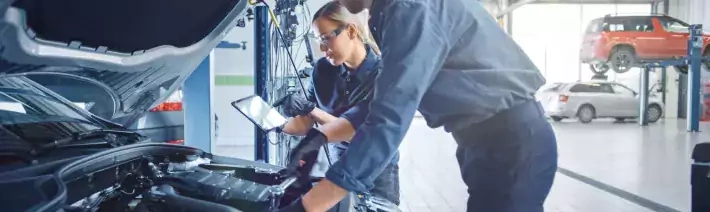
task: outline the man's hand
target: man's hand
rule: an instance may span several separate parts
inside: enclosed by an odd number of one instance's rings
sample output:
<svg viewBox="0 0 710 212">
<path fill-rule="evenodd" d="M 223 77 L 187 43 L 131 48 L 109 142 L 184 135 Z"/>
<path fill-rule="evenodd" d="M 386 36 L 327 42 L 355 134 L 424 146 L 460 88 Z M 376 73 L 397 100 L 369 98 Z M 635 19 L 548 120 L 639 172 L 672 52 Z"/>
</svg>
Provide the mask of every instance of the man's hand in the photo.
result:
<svg viewBox="0 0 710 212">
<path fill-rule="evenodd" d="M 301 165 L 303 157 L 308 153 L 319 151 L 320 147 L 327 143 L 327 137 L 321 132 L 315 128 L 311 128 L 308 132 L 303 140 L 301 140 L 297 146 L 291 151 L 289 158 L 288 164 L 285 169 L 278 172 L 283 177 L 293 177 L 297 173 L 297 170 Z"/>
<path fill-rule="evenodd" d="M 316 103 L 309 101 L 303 97 L 299 95 L 288 94 L 282 98 L 277 101 L 272 107 L 277 107 L 282 106 L 284 111 L 284 115 L 290 117 L 294 117 L 300 115 L 304 116 L 308 114 L 315 109 Z"/>
</svg>

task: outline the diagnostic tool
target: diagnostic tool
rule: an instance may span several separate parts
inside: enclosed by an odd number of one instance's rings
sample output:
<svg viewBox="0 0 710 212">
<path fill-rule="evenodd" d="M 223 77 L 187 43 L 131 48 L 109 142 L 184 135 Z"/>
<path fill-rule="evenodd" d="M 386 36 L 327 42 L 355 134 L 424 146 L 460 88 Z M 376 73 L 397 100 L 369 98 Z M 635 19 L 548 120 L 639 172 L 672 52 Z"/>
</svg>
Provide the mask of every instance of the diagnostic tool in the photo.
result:
<svg viewBox="0 0 710 212">
<path fill-rule="evenodd" d="M 256 95 L 252 95 L 247 97 L 240 99 L 231 103 L 234 108 L 235 108 L 257 126 L 265 131 L 270 131 L 280 126 L 284 125 L 288 120 L 283 116 L 260 97 Z"/>
</svg>

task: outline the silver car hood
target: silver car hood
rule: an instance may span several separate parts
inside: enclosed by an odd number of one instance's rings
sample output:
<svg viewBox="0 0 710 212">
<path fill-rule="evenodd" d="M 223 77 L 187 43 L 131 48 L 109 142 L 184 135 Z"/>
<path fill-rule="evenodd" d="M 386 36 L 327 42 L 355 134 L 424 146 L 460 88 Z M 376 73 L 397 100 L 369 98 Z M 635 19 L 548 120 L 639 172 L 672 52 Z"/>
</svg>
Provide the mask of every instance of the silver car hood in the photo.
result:
<svg viewBox="0 0 710 212">
<path fill-rule="evenodd" d="M 152 107 L 163 101 L 180 86 L 210 52 L 237 23 L 244 15 L 248 6 L 246 0 L 214 0 L 206 1 L 182 0 L 0 0 L 0 75 L 58 75 L 84 80 L 105 89 L 112 100 L 115 108 L 111 117 L 102 117 L 124 125 L 130 124 Z"/>
</svg>

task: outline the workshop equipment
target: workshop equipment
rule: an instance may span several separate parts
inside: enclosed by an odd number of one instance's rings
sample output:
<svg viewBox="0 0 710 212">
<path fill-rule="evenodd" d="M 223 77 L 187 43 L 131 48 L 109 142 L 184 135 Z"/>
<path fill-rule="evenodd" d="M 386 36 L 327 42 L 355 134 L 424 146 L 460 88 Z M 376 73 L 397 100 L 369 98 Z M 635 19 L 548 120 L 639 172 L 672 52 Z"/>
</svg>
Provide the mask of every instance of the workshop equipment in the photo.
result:
<svg viewBox="0 0 710 212">
<path fill-rule="evenodd" d="M 705 143 L 700 143 L 695 146 L 692 155 L 693 163 L 691 167 L 691 211 L 696 212 L 703 212 L 710 211 L 710 142 Z"/>
</svg>

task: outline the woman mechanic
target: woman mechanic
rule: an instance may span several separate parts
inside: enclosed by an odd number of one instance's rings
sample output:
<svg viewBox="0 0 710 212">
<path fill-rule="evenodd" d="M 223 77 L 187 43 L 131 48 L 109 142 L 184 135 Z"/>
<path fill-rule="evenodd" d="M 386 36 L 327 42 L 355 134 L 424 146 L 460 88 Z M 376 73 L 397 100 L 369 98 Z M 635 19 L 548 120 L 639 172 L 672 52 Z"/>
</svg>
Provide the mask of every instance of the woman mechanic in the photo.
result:
<svg viewBox="0 0 710 212">
<path fill-rule="evenodd" d="M 304 97 L 297 95 L 287 95 L 274 106 L 281 106 L 286 115 L 293 118 L 281 128 L 282 132 L 293 135 L 307 135 L 304 139 L 292 152 L 289 165 L 285 168 L 295 175 L 297 167 L 313 167 L 312 177 L 323 177 L 328 166 L 328 162 L 333 162 L 337 160 L 328 161 L 321 146 L 327 143 L 330 147 L 332 155 L 339 156 L 337 149 L 344 150 L 357 129 L 364 121 L 369 109 L 369 99 L 372 94 L 373 83 L 379 71 L 379 49 L 373 38 L 367 25 L 369 16 L 367 12 L 352 14 L 337 1 L 330 1 L 318 10 L 313 17 L 313 23 L 320 46 L 320 50 L 325 52 L 326 57 L 318 59 L 311 77 L 311 84 Z M 373 195 L 386 199 L 399 206 L 399 182 L 397 161 L 399 157 L 395 156 L 391 162 L 379 176 L 374 181 L 375 187 L 369 192 Z M 309 161 L 314 161 L 317 155 L 319 163 L 308 165 Z M 314 121 L 321 125 L 314 129 Z"/>
</svg>

